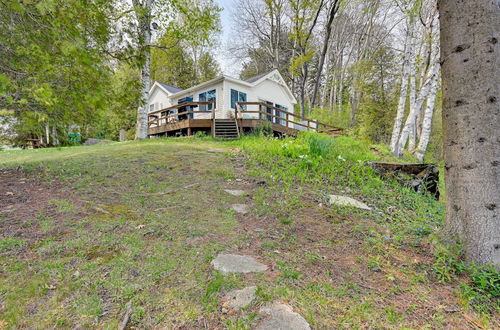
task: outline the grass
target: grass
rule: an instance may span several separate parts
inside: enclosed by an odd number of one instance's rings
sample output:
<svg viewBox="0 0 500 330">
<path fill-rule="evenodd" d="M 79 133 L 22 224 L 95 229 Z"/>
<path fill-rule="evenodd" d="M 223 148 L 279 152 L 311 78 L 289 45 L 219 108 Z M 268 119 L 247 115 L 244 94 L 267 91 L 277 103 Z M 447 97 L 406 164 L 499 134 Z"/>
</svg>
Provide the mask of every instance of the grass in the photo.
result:
<svg viewBox="0 0 500 330">
<path fill-rule="evenodd" d="M 437 236 L 442 226 L 444 208 L 442 203 L 380 178 L 364 162 L 372 160 L 394 160 L 388 151 L 346 138 L 332 139 L 316 134 L 285 140 L 250 137 L 231 142 L 218 142 L 206 137 L 186 139 L 163 139 L 121 143 L 102 146 L 0 152 L 0 168 L 21 168 L 25 177 L 36 183 L 37 202 L 0 216 L 0 324 L 7 328 L 38 328 L 63 327 L 117 328 L 122 319 L 128 303 L 132 304 L 131 326 L 143 328 L 202 328 L 250 329 L 258 320 L 259 305 L 272 301 L 286 301 L 315 328 L 424 328 L 461 327 L 466 321 L 460 313 L 446 311 L 457 310 L 466 313 L 485 327 L 495 327 L 495 294 L 484 300 L 497 284 L 488 281 L 495 276 L 478 270 L 474 277 L 458 261 L 460 256 L 441 251 Z M 268 273 L 224 276 L 212 269 L 210 261 L 221 251 L 254 255 L 272 268 Z M 224 292 L 249 285 L 257 285 L 257 299 L 248 309 L 236 314 L 222 314 L 219 303 Z M 372 211 L 328 206 L 326 196 L 331 193 L 348 195 L 370 204 Z M 231 211 L 230 204 L 247 202 L 254 205 L 249 215 L 242 217 Z M 230 196 L 223 189 L 246 189 L 250 196 Z M 225 149 L 227 154 L 206 153 L 210 149 Z M 484 309 L 473 308 L 479 300 Z"/>
</svg>

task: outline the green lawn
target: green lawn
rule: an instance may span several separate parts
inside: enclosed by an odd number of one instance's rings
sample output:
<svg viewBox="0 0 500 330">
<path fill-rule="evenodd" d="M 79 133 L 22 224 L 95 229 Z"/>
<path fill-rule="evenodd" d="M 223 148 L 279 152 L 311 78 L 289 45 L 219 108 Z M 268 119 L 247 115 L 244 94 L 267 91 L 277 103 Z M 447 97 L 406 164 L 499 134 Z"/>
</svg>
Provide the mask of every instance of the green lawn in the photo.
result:
<svg viewBox="0 0 500 330">
<path fill-rule="evenodd" d="M 257 323 L 259 306 L 268 301 L 286 301 L 315 328 L 458 328 L 470 325 L 462 313 L 485 326 L 495 327 L 495 311 L 478 313 L 470 307 L 468 298 L 459 287 L 468 280 L 452 273 L 447 283 L 442 280 L 449 270 L 436 268 L 436 235 L 442 226 L 443 204 L 376 176 L 363 161 L 389 158 L 384 150 L 376 150 L 347 138 L 333 140 L 313 136 L 282 141 L 260 138 L 248 138 L 232 142 L 216 142 L 209 138 L 163 139 L 95 146 L 0 152 L 1 185 L 0 234 L 0 328 L 118 328 L 130 302 L 132 310 L 129 326 L 141 328 L 215 328 L 246 329 Z M 269 266 L 269 271 L 259 274 L 224 276 L 212 269 L 210 262 L 220 251 L 251 255 Z M 249 285 L 257 285 L 257 301 L 240 313 L 222 313 L 219 302 L 225 291 Z M 373 207 L 373 212 L 328 206 L 325 197 L 328 193 L 344 194 L 364 201 Z M 236 215 L 230 207 L 235 203 L 247 203 L 253 207 L 249 215 Z M 232 197 L 223 189 L 244 189 L 250 196 Z M 208 153 L 208 149 L 223 149 L 226 153 Z"/>
</svg>

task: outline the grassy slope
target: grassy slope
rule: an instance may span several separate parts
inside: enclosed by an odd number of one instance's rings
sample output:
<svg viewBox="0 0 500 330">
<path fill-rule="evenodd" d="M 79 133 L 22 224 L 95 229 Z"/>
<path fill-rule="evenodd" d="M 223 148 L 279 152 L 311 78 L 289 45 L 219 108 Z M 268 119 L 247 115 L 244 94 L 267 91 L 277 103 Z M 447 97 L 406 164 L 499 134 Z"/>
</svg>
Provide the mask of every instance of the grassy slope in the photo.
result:
<svg viewBox="0 0 500 330">
<path fill-rule="evenodd" d="M 249 138 L 234 142 L 218 143 L 209 139 L 155 140 L 98 146 L 0 153 L 0 168 L 21 166 L 24 172 L 19 177 L 40 187 L 33 195 L 39 201 L 17 210 L 0 213 L 0 321 L 10 327 L 32 327 L 75 326 L 117 328 L 130 301 L 133 307 L 131 324 L 141 327 L 246 328 L 255 322 L 258 305 L 266 301 L 286 300 L 316 328 L 351 327 L 462 327 L 466 324 L 460 310 L 472 315 L 455 282 L 441 284 L 434 274 L 432 236 L 441 226 L 443 211 L 441 204 L 397 185 L 383 181 L 361 162 L 381 158 L 383 154 L 346 138 L 334 140 L 305 137 L 301 139 L 281 141 Z M 222 276 L 211 269 L 210 260 L 220 251 L 251 254 L 271 266 L 271 271 L 263 275 Z M 217 302 L 225 291 L 250 284 L 258 285 L 258 301 L 240 314 L 223 314 Z M 325 206 L 326 193 L 342 193 L 363 200 L 375 208 L 370 212 Z M 249 216 L 237 216 L 230 209 L 231 203 L 249 202 L 255 206 Z M 249 191 L 251 197 L 235 197 L 225 194 L 223 188 L 242 188 Z M 491 325 L 491 317 L 474 315 L 479 322 Z M 206 153 L 209 148 L 225 148 L 226 154 Z"/>
</svg>

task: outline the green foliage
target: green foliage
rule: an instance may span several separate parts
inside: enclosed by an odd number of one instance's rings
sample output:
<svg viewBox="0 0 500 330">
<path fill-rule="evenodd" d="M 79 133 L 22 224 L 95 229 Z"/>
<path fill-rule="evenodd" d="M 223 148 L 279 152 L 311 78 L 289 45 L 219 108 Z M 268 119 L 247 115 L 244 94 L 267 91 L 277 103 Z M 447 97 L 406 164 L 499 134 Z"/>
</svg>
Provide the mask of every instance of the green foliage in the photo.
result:
<svg viewBox="0 0 500 330">
<path fill-rule="evenodd" d="M 340 111 L 336 110 L 332 110 L 328 108 L 312 108 L 308 116 L 309 118 L 317 120 L 320 122 L 331 125 L 344 128 L 349 128 L 351 125 L 350 111 L 346 106 Z"/>
<path fill-rule="evenodd" d="M 0 13 L 0 63 L 1 87 L 0 108 L 10 111 L 9 117 L 20 141 L 28 136 L 42 136 L 46 124 L 65 130 L 69 124 L 77 124 L 82 127 L 96 123 L 107 106 L 110 71 L 106 59 L 106 49 L 109 39 L 110 22 L 108 18 L 112 10 L 110 1 L 62 0 L 41 0 L 36 2 L 15 2 L 6 8 L 3 4 Z"/>
<path fill-rule="evenodd" d="M 104 138 L 118 141 L 120 129 L 124 129 L 128 140 L 133 139 L 135 134 L 135 126 L 137 109 L 140 104 L 140 87 L 139 78 L 140 74 L 139 70 L 127 64 L 123 64 L 114 71 L 110 81 L 110 100 L 108 108 L 104 113 L 101 120 L 94 125 L 93 130 L 94 137 L 98 135 Z"/>
<path fill-rule="evenodd" d="M 218 295 L 225 283 L 224 277 L 221 273 L 217 273 L 214 279 L 208 282 L 205 292 L 201 299 L 204 305 L 206 310 L 213 312 L 217 310 L 218 304 Z"/>
<path fill-rule="evenodd" d="M 491 266 L 481 266 L 464 263 L 463 253 L 458 245 L 452 246 L 440 246 L 434 255 L 436 259 L 434 263 L 433 268 L 438 278 L 442 282 L 448 282 L 454 279 L 458 275 L 466 275 L 470 281 L 461 283 L 462 295 L 470 305 L 479 311 L 490 313 L 491 312 L 500 312 L 500 272 Z"/>
<path fill-rule="evenodd" d="M 160 81 L 184 89 L 192 86 L 212 79 L 220 74 L 220 67 L 211 54 L 207 51 L 203 50 L 199 58 L 195 60 L 188 50 L 186 41 L 181 42 L 174 36 L 165 33 L 159 42 L 159 48 L 153 48 L 151 55 L 151 77 L 152 81 Z"/>
<path fill-rule="evenodd" d="M 309 146 L 310 154 L 316 157 L 327 157 L 331 152 L 334 145 L 334 140 L 327 136 L 314 134 L 305 134 L 304 137 Z"/>
<path fill-rule="evenodd" d="M 207 137 L 207 133 L 204 131 L 197 131 L 194 136 L 199 139 L 205 138 Z"/>
<path fill-rule="evenodd" d="M 273 131 L 271 123 L 268 121 L 263 121 L 262 124 L 258 125 L 253 131 L 253 133 L 255 136 L 262 137 L 272 137 L 273 135 Z"/>
<path fill-rule="evenodd" d="M 283 262 L 277 262 L 280 272 L 280 277 L 285 280 L 297 280 L 301 278 L 302 274 L 298 271 L 292 267 Z"/>
<path fill-rule="evenodd" d="M 354 84 L 362 96 L 358 109 L 357 119 L 359 123 L 357 128 L 360 136 L 372 142 L 379 143 L 389 143 L 391 135 L 397 101 L 397 94 L 395 89 L 397 81 L 394 74 L 395 62 L 395 56 L 389 48 L 380 47 L 378 51 L 367 59 L 356 63 L 352 69 L 356 77 Z"/>
</svg>

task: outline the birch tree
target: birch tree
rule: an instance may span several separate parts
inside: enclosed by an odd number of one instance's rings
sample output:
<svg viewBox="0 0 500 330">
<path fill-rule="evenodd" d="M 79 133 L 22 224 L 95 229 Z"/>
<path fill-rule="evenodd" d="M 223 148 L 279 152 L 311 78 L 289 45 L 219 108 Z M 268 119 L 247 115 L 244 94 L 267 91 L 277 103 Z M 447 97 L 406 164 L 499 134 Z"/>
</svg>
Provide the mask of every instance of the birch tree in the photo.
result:
<svg viewBox="0 0 500 330">
<path fill-rule="evenodd" d="M 425 83 L 419 92 L 419 93 L 415 100 L 414 104 L 411 108 L 402 131 L 395 150 L 395 156 L 401 157 L 403 153 L 403 150 L 408 140 L 411 130 L 415 129 L 416 122 L 416 118 L 421 109 L 433 86 L 435 86 L 438 79 L 440 66 L 438 61 L 435 61 L 433 64 Z"/>
<path fill-rule="evenodd" d="M 422 6 L 418 8 L 413 8 L 408 12 L 411 20 L 417 11 L 422 15 L 419 20 L 424 23 L 412 32 L 411 40 L 407 46 L 411 49 L 417 51 L 410 54 L 405 54 L 405 58 L 410 57 L 408 69 L 410 75 L 407 78 L 403 62 L 402 85 L 398 107 L 391 140 L 391 149 L 394 154 L 400 158 L 403 154 L 403 150 L 408 143 L 408 148 L 411 153 L 415 152 L 417 140 L 417 136 L 421 139 L 423 120 L 422 109 L 425 103 L 430 104 L 435 103 L 435 96 L 437 92 L 440 65 L 439 64 L 439 45 L 436 34 L 437 8 L 435 0 L 424 2 Z M 401 126 L 407 102 L 406 88 L 409 87 L 409 112 L 402 130 Z M 426 134 L 429 133 L 432 126 L 432 115 L 430 115 L 430 110 L 427 106 L 426 111 L 427 116 L 426 121 Z M 418 145 L 421 148 L 427 147 L 429 136 L 425 136 L 424 141 Z M 425 150 L 420 149 L 418 154 L 425 153 Z M 406 86 L 408 78 L 410 84 Z M 420 41 L 417 46 L 417 41 Z"/>
<path fill-rule="evenodd" d="M 435 79 L 431 88 L 432 92 L 427 101 L 426 109 L 423 117 L 422 130 L 420 137 L 418 146 L 415 152 L 415 155 L 419 161 L 423 161 L 425 156 L 426 149 L 430 139 L 432 124 L 432 119 L 434 112 L 436 97 L 438 86 L 438 79 Z"/>
<path fill-rule="evenodd" d="M 499 218 L 500 196 L 500 111 L 499 103 L 500 87 L 500 45 L 498 41 L 500 37 L 500 5 L 497 0 L 458 1 L 452 0 L 440 0 L 441 51 L 443 96 L 443 121 L 444 135 L 446 198 L 446 226 L 450 237 L 455 238 L 464 243 L 464 249 L 468 259 L 479 264 L 493 264 L 500 270 L 500 233 Z"/>
<path fill-rule="evenodd" d="M 127 35 L 126 42 L 141 71 L 141 104 L 137 111 L 136 139 L 143 139 L 147 137 L 147 119 L 148 107 L 146 103 L 151 85 L 151 73 L 150 69 L 151 59 L 151 47 L 162 48 L 154 42 L 154 37 L 163 33 L 167 33 L 172 36 L 176 36 L 178 40 L 189 40 L 210 41 L 210 32 L 218 28 L 220 10 L 212 0 L 197 1 L 193 0 L 131 0 L 130 5 L 127 1 L 117 0 L 116 6 L 122 10 L 117 23 L 120 27 L 117 32 Z"/>
<path fill-rule="evenodd" d="M 413 47 L 414 43 L 413 28 L 415 22 L 413 16 L 406 19 L 407 24 L 406 35 L 404 43 L 404 51 L 402 68 L 400 94 L 398 104 L 397 111 L 392 134 L 390 145 L 392 152 L 395 152 L 396 146 L 398 142 L 404 116 L 407 99 L 408 87 L 408 83 L 410 68 L 412 62 L 411 60 L 413 56 Z"/>
</svg>

